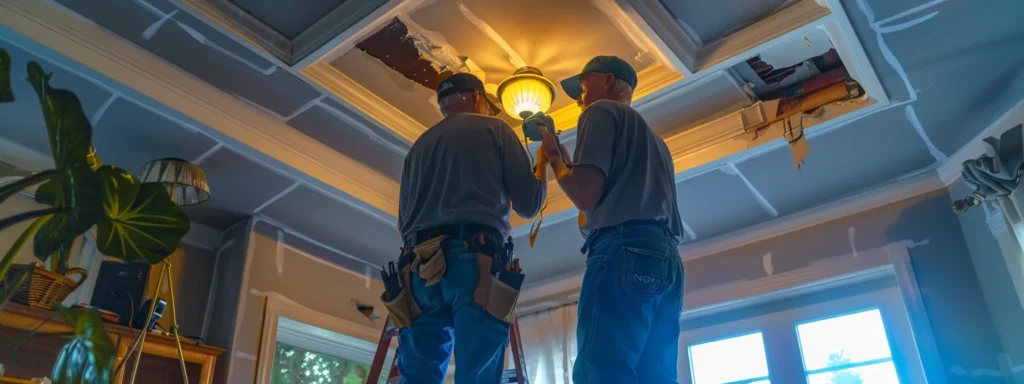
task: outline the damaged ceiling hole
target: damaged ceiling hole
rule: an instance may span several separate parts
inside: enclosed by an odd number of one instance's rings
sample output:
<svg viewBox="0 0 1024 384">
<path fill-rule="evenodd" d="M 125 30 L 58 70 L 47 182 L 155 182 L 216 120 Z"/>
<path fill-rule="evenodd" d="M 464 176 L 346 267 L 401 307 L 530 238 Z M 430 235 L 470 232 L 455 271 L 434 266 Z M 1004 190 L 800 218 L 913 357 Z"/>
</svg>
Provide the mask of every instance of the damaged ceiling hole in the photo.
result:
<svg viewBox="0 0 1024 384">
<path fill-rule="evenodd" d="M 455 57 L 449 47 L 432 41 L 425 36 L 410 31 L 408 25 L 398 18 L 394 18 L 382 29 L 357 44 L 356 48 L 366 53 L 407 78 L 433 91 L 442 80 L 455 73 L 467 71 L 464 57 Z"/>
</svg>

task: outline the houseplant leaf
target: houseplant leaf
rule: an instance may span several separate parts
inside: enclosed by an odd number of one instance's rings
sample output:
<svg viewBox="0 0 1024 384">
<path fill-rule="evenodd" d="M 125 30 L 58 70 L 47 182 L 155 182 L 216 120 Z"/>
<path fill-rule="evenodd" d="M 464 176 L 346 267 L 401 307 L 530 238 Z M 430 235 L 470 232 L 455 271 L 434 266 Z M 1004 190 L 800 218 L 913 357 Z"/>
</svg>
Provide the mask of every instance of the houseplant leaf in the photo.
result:
<svg viewBox="0 0 1024 384">
<path fill-rule="evenodd" d="M 70 91 L 49 87 L 49 75 L 36 62 L 29 62 L 28 67 L 28 77 L 38 97 L 46 125 L 49 142 L 56 170 L 49 180 L 37 189 L 35 201 L 61 208 L 36 235 L 34 249 L 37 258 L 44 261 L 56 252 L 66 255 L 73 240 L 94 225 L 102 216 L 99 177 L 90 166 L 91 140 L 92 129 L 77 96 Z"/>
<path fill-rule="evenodd" d="M 0 263 L 0 281 L 4 280 L 10 269 L 15 259 L 27 241 L 41 228 L 43 224 L 49 220 L 51 216 L 45 216 L 36 219 L 15 241 L 7 251 Z M 19 276 L 11 280 L 14 284 L 9 284 L 0 291 L 0 310 L 6 304 L 28 277 L 30 273 L 23 273 Z"/>
<path fill-rule="evenodd" d="M 89 383 L 107 383 L 111 382 L 115 351 L 114 345 L 104 328 L 101 318 L 96 310 L 81 308 L 67 308 L 57 304 L 55 309 L 61 316 L 73 329 L 73 339 L 62 348 L 51 375 L 54 383 L 68 384 Z"/>
<path fill-rule="evenodd" d="M 0 103 L 9 103 L 15 101 L 10 78 L 12 66 L 11 55 L 0 47 Z"/>
<path fill-rule="evenodd" d="M 66 253 L 75 239 L 89 229 L 102 218 L 101 187 L 100 175 L 94 171 L 84 161 L 76 163 L 67 169 L 58 169 L 51 179 L 38 187 L 36 191 L 36 202 L 62 208 L 62 210 L 53 215 L 36 234 L 34 244 L 34 253 L 39 260 L 44 261 L 56 252 Z"/>
<path fill-rule="evenodd" d="M 141 183 L 128 172 L 115 166 L 106 165 L 99 168 L 98 173 L 103 183 L 103 198 L 104 218 L 97 224 L 97 247 L 103 254 L 127 261 L 142 261 L 152 264 L 158 263 L 176 250 L 181 240 L 190 228 L 190 221 L 182 209 L 171 201 L 169 194 L 163 185 L 152 183 Z"/>
<path fill-rule="evenodd" d="M 28 78 L 36 93 L 40 103 L 46 125 L 51 152 L 57 171 L 71 167 L 80 162 L 85 162 L 87 157 L 90 153 L 92 129 L 78 98 L 74 93 L 64 89 L 50 88 L 49 81 L 51 74 L 45 73 L 40 65 L 31 61 L 28 65 Z"/>
</svg>

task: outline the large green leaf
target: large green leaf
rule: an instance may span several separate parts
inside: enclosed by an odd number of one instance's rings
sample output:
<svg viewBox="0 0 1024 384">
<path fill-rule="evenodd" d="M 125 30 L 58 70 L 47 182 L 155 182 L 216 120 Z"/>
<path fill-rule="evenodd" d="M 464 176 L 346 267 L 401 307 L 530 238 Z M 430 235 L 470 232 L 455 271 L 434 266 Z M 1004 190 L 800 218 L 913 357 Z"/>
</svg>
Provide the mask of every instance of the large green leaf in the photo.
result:
<svg viewBox="0 0 1024 384">
<path fill-rule="evenodd" d="M 103 254 L 127 261 L 142 261 L 152 264 L 158 263 L 175 251 L 181 240 L 190 228 L 190 221 L 182 209 L 171 201 L 169 194 L 162 185 L 153 183 L 141 183 L 126 171 L 114 166 L 106 165 L 100 167 L 98 171 L 103 183 L 103 199 L 104 217 L 97 225 L 97 247 Z"/>
<path fill-rule="evenodd" d="M 50 180 L 39 186 L 36 191 L 36 202 L 64 209 L 52 216 L 35 236 L 34 253 L 39 260 L 44 261 L 56 252 L 66 254 L 74 240 L 95 225 L 103 216 L 100 174 L 91 169 L 85 161 L 75 163 L 69 168 L 57 170 Z"/>
<path fill-rule="evenodd" d="M 36 198 L 38 202 L 62 208 L 36 235 L 34 249 L 37 258 L 44 260 L 57 252 L 65 256 L 74 239 L 92 227 L 102 216 L 100 189 L 100 178 L 90 166 L 91 126 L 76 95 L 70 91 L 52 88 L 49 84 L 50 74 L 45 73 L 40 65 L 31 61 L 28 65 L 28 78 L 37 94 L 46 125 L 49 142 L 56 169 L 51 178 L 37 189 Z"/>
<path fill-rule="evenodd" d="M 51 375 L 54 383 L 69 384 L 75 384 L 110 383 L 112 378 L 113 365 L 115 358 L 115 346 L 106 332 L 98 312 L 92 309 L 76 308 L 68 308 L 58 305 L 55 309 L 73 329 L 73 339 L 63 347 L 58 358 Z"/>
<path fill-rule="evenodd" d="M 40 65 L 31 61 L 28 65 L 28 78 L 38 96 L 47 129 L 50 146 L 55 165 L 58 170 L 69 168 L 80 162 L 85 162 L 90 152 L 91 144 L 92 127 L 82 108 L 80 101 L 74 93 L 64 89 L 58 89 L 50 87 L 49 82 L 51 75 L 44 72 Z"/>
<path fill-rule="evenodd" d="M 11 76 L 12 62 L 11 57 L 8 52 L 0 48 L 0 103 L 7 103 L 15 101 L 11 83 Z"/>
</svg>

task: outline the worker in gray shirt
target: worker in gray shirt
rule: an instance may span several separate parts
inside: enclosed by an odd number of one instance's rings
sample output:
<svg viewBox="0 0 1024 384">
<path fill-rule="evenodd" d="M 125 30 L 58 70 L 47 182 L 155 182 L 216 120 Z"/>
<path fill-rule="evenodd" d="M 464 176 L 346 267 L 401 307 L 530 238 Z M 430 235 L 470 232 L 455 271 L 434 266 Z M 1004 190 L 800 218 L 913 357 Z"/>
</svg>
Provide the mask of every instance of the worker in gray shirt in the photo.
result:
<svg viewBox="0 0 1024 384">
<path fill-rule="evenodd" d="M 498 383 L 504 365 L 511 315 L 518 292 L 492 292 L 492 264 L 503 265 L 506 260 L 493 261 L 510 229 L 510 209 L 527 219 L 538 214 L 546 195 L 545 164 L 538 164 L 536 175 L 529 155 L 510 126 L 493 115 L 499 112 L 493 101 L 489 100 L 481 81 L 471 74 L 454 74 L 440 83 L 436 95 L 444 118 L 417 139 L 406 158 L 401 182 L 398 225 L 404 241 L 413 250 L 405 286 L 413 299 L 400 306 L 401 297 L 385 303 L 401 328 L 398 367 L 403 383 L 430 384 L 443 382 L 454 343 L 457 383 Z M 538 161 L 545 161 L 538 150 Z"/>
<path fill-rule="evenodd" d="M 585 273 L 578 305 L 577 356 L 573 370 L 573 382 L 577 384 L 610 383 L 622 384 L 637 383 L 651 384 L 676 383 L 678 347 L 684 272 L 677 245 L 682 241 L 681 221 L 678 213 L 673 160 L 665 143 L 630 105 L 638 79 L 635 70 L 621 58 L 600 55 L 587 63 L 580 75 L 562 81 L 561 85 L 567 95 L 577 100 L 583 110 L 578 120 L 578 139 L 571 165 L 564 161 L 553 136 L 545 128 L 542 149 L 546 152 L 561 187 L 586 218 L 581 227 L 586 238 L 581 252 L 587 255 Z M 561 153 L 568 153 L 562 145 Z"/>
</svg>

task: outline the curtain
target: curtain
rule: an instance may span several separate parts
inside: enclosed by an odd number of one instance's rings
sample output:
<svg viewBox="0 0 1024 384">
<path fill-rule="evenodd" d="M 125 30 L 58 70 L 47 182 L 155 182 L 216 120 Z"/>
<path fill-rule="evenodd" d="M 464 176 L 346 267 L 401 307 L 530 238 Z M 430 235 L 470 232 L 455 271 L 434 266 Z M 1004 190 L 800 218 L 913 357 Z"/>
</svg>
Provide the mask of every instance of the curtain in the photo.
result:
<svg viewBox="0 0 1024 384">
<path fill-rule="evenodd" d="M 1022 137 L 1022 125 L 1017 125 L 1002 134 L 999 138 L 989 137 L 983 140 L 986 151 L 985 155 L 964 162 L 962 176 L 964 183 L 973 190 L 975 203 L 969 205 L 976 206 L 983 200 L 997 201 L 1000 197 L 1007 197 L 1012 204 L 999 204 L 1013 210 L 1006 212 L 1008 217 L 1024 217 L 1020 209 L 1024 207 L 1024 189 L 1018 189 L 1021 179 L 1021 172 L 1024 167 L 1024 137 Z"/>
<path fill-rule="evenodd" d="M 518 319 L 529 381 L 532 384 L 571 384 L 572 366 L 575 360 L 577 349 L 576 345 L 577 305 L 570 305 L 522 317 Z"/>
<path fill-rule="evenodd" d="M 972 189 L 973 195 L 958 201 L 959 207 L 955 205 L 954 209 L 961 211 L 969 207 L 983 205 L 990 225 L 1002 251 L 1011 279 L 1023 307 L 1024 303 L 1024 244 L 1024 188 L 1019 188 L 1024 170 L 1024 125 L 1018 125 L 1001 134 L 999 138 L 991 137 L 984 139 L 986 154 L 977 158 L 964 162 L 962 177 L 965 184 Z M 990 206 L 999 210 L 991 213 Z"/>
</svg>

